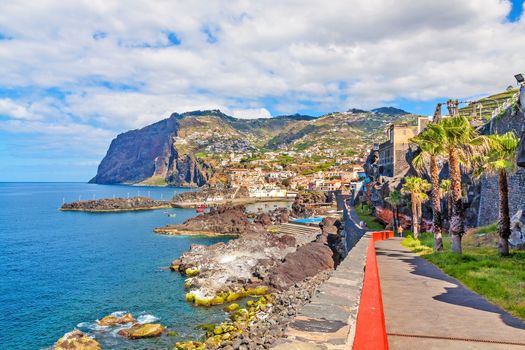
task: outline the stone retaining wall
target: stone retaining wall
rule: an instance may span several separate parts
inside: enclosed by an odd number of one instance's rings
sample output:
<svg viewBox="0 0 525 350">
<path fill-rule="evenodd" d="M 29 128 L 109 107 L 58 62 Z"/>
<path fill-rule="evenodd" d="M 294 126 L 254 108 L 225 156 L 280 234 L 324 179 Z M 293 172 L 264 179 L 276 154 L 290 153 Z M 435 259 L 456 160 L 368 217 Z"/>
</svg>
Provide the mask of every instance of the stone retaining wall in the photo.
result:
<svg viewBox="0 0 525 350">
<path fill-rule="evenodd" d="M 363 235 L 365 231 L 358 225 L 359 219 L 355 213 L 352 207 L 345 202 L 343 212 L 343 220 L 344 228 L 342 234 L 344 236 L 345 248 L 345 255 L 350 251 Z"/>
<path fill-rule="evenodd" d="M 499 193 L 497 176 L 491 177 L 484 177 L 481 181 L 480 203 L 479 205 L 477 225 L 481 226 L 490 224 L 494 222 L 498 219 L 499 209 Z M 509 176 L 509 204 L 511 217 L 518 210 L 525 207 L 525 169 L 520 167 L 517 172 Z M 514 131 L 519 138 L 525 125 L 525 116 L 523 112 L 513 113 L 509 110 L 505 115 L 500 118 L 494 120 L 492 132 L 501 134 L 510 131 Z"/>
</svg>

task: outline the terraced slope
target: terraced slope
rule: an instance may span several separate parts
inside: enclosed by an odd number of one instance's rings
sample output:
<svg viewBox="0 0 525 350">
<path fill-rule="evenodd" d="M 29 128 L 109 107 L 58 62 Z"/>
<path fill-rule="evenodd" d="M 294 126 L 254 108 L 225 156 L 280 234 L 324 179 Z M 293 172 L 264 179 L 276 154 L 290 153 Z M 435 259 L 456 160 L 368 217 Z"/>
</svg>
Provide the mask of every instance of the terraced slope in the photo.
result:
<svg viewBox="0 0 525 350">
<path fill-rule="evenodd" d="M 499 107 L 503 105 L 508 101 L 512 101 L 519 92 L 519 89 L 515 88 L 516 89 L 511 89 L 486 97 L 480 99 L 464 107 L 459 109 L 459 114 L 465 116 L 470 117 L 474 115 L 473 111 L 473 107 L 476 108 L 475 112 L 476 118 L 482 121 L 486 121 L 490 120 L 494 111 Z"/>
</svg>

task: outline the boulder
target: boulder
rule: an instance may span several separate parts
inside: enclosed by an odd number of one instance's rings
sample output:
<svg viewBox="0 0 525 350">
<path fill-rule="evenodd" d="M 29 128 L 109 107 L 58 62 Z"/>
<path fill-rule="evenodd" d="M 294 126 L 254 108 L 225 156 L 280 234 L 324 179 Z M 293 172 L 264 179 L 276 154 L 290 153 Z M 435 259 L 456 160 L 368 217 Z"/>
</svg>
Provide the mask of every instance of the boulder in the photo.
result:
<svg viewBox="0 0 525 350">
<path fill-rule="evenodd" d="M 85 334 L 79 330 L 76 329 L 71 332 L 67 333 L 61 338 L 56 342 L 52 349 L 55 350 L 101 350 L 100 344 L 93 338 Z"/>
<path fill-rule="evenodd" d="M 175 271 L 179 271 L 179 268 L 181 263 L 180 259 L 177 259 L 172 261 L 170 266 L 170 270 Z"/>
<path fill-rule="evenodd" d="M 101 326 L 113 326 L 119 324 L 133 323 L 136 322 L 131 313 L 127 313 L 121 317 L 110 315 L 106 316 L 100 320 L 97 320 L 96 323 Z"/>
<path fill-rule="evenodd" d="M 509 242 L 513 247 L 520 248 L 525 248 L 525 215 L 524 210 L 520 209 L 512 216 L 511 221 L 511 234 L 509 238 Z"/>
<path fill-rule="evenodd" d="M 268 226 L 272 224 L 271 216 L 266 213 L 262 213 L 258 215 L 257 216 L 254 220 L 254 223 L 259 223 L 263 225 L 264 226 Z"/>
<path fill-rule="evenodd" d="M 322 271 L 334 269 L 334 261 L 332 257 L 332 250 L 324 244 L 316 242 L 312 242 L 299 247 L 296 251 L 286 255 L 284 261 L 271 271 L 270 278 L 270 285 L 279 290 L 284 290 L 289 288 L 295 284 L 301 282 L 308 277 L 313 277 Z"/>
<path fill-rule="evenodd" d="M 130 328 L 121 330 L 117 333 L 124 337 L 132 339 L 147 338 L 156 337 L 160 336 L 164 332 L 166 328 L 160 324 L 136 324 Z"/>
</svg>

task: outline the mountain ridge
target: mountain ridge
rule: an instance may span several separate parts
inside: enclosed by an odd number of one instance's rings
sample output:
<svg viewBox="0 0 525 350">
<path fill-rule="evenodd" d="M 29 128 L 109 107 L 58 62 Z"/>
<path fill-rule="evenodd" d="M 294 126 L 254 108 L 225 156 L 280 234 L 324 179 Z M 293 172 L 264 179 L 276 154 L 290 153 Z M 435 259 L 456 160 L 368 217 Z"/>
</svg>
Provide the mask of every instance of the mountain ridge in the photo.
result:
<svg viewBox="0 0 525 350">
<path fill-rule="evenodd" d="M 249 156 L 269 151 L 296 154 L 301 157 L 332 158 L 344 154 L 362 155 L 370 144 L 384 140 L 383 128 L 389 124 L 407 116 L 392 115 L 375 112 L 334 112 L 319 117 L 297 114 L 280 116 L 272 118 L 241 119 L 230 116 L 219 110 L 198 110 L 184 113 L 173 113 L 167 118 L 144 127 L 120 134 L 114 139 L 99 166 L 96 175 L 90 182 L 187 186 L 202 186 L 211 180 L 220 170 L 221 163 L 230 158 L 231 154 L 242 154 Z"/>
</svg>

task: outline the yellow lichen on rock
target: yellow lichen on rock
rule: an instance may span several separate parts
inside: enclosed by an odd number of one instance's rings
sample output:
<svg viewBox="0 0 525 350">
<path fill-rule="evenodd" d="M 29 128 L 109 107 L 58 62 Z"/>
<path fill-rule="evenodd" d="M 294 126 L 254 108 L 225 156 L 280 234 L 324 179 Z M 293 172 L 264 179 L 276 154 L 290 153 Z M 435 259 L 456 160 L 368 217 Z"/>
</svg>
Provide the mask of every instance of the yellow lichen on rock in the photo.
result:
<svg viewBox="0 0 525 350">
<path fill-rule="evenodd" d="M 192 341 L 188 341 L 186 342 L 177 342 L 175 345 L 176 350 L 204 350 L 206 345 L 201 342 Z"/>
<path fill-rule="evenodd" d="M 132 339 L 145 338 L 155 337 L 159 336 L 164 332 L 166 328 L 160 324 L 137 324 L 128 329 L 123 329 L 118 332 L 118 334 L 124 337 Z"/>
<path fill-rule="evenodd" d="M 240 308 L 239 304 L 233 303 L 229 305 L 224 308 L 224 310 L 228 312 L 233 312 Z"/>
<path fill-rule="evenodd" d="M 67 333 L 61 338 L 56 342 L 53 348 L 55 350 L 101 350 L 100 344 L 93 338 L 90 337 L 80 331 L 75 329 L 71 332 Z"/>
<path fill-rule="evenodd" d="M 253 288 L 249 288 L 245 290 L 246 295 L 253 296 L 261 295 L 265 295 L 267 293 L 268 289 L 268 287 L 266 286 L 260 286 Z"/>
<path fill-rule="evenodd" d="M 185 280 L 184 285 L 185 288 L 188 289 L 192 286 L 192 280 L 193 279 L 189 278 Z"/>
<path fill-rule="evenodd" d="M 200 273 L 200 270 L 197 268 L 186 268 L 184 272 L 185 272 L 186 275 L 191 277 L 196 276 Z"/>
</svg>

